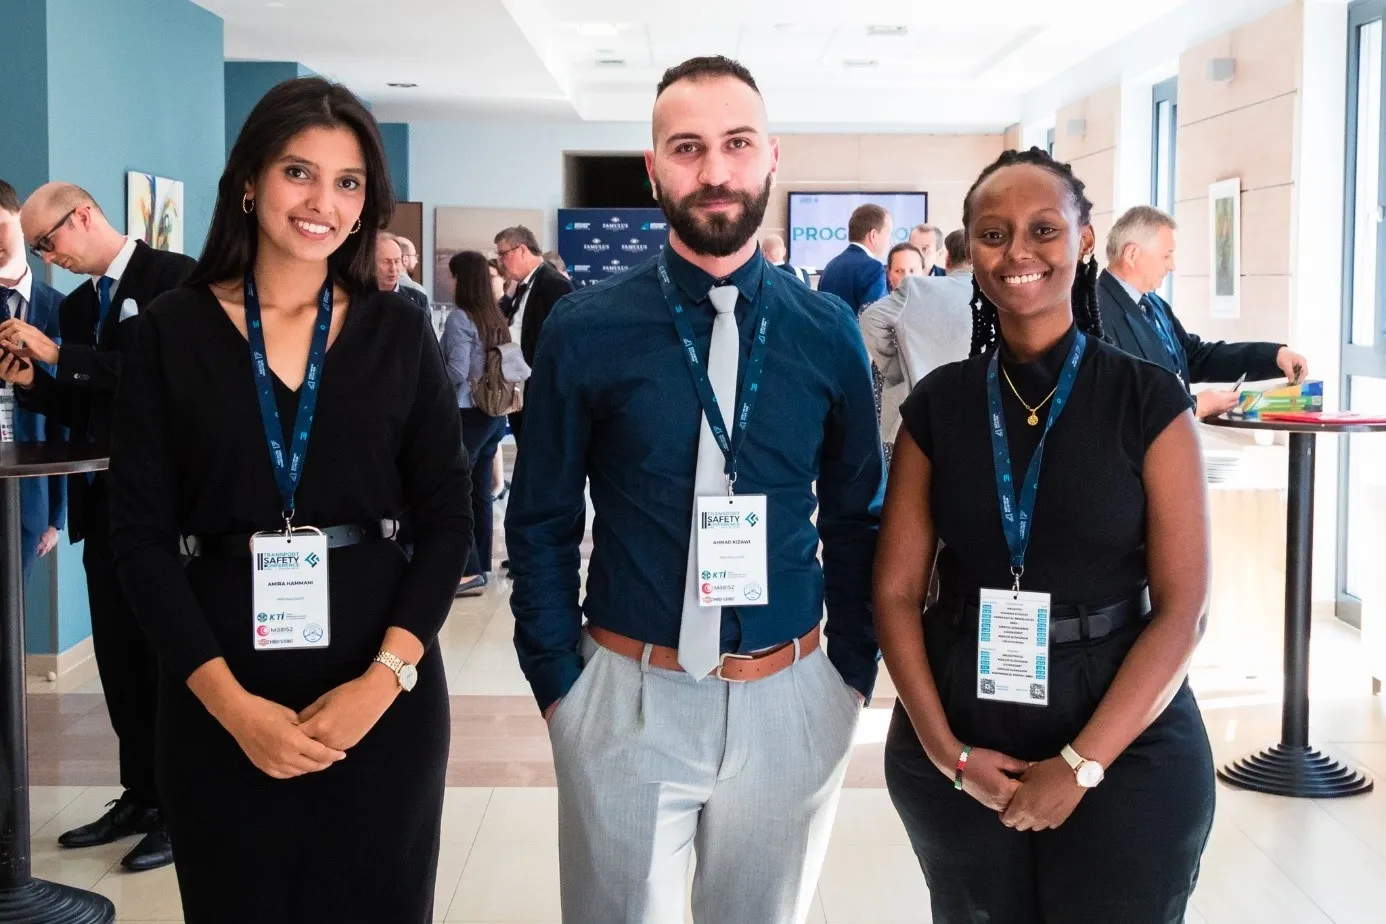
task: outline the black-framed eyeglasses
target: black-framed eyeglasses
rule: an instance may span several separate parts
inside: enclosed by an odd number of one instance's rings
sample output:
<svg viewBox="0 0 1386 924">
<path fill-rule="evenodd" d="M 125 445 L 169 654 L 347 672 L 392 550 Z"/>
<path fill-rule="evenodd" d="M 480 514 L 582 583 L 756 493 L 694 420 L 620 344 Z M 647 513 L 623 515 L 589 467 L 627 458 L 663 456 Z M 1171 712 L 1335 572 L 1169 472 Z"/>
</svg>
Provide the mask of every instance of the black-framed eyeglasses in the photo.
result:
<svg viewBox="0 0 1386 924">
<path fill-rule="evenodd" d="M 506 249 L 497 251 L 497 260 L 503 260 L 510 253 L 514 252 L 522 248 L 525 245 L 517 245 Z"/>
<path fill-rule="evenodd" d="M 66 213 L 60 221 L 53 226 L 50 230 L 31 245 L 29 249 L 34 256 L 39 257 L 46 253 L 52 252 L 53 248 L 52 238 L 71 218 L 81 206 L 77 206 Z"/>
</svg>

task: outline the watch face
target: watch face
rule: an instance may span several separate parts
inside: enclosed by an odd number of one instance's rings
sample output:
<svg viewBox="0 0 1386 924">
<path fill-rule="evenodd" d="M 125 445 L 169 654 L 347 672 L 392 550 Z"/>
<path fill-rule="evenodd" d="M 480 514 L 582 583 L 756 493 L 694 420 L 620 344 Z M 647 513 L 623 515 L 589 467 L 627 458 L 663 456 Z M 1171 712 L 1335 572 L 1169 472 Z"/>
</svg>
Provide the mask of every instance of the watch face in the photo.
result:
<svg viewBox="0 0 1386 924">
<path fill-rule="evenodd" d="M 412 691 L 416 684 L 418 675 L 417 670 L 413 665 L 406 664 L 401 668 L 397 674 L 401 688 L 407 692 Z"/>
<path fill-rule="evenodd" d="M 1104 772 L 1102 766 L 1087 760 L 1077 771 L 1077 779 L 1081 787 L 1090 788 L 1095 787 L 1103 780 Z"/>
</svg>

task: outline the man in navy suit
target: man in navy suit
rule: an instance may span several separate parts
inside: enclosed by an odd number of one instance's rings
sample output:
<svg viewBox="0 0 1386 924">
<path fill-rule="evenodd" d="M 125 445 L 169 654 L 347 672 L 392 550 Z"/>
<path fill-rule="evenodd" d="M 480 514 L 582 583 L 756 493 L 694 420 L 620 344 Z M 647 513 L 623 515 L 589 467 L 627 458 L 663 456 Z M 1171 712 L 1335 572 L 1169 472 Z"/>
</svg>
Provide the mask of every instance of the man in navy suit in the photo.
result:
<svg viewBox="0 0 1386 924">
<path fill-rule="evenodd" d="M 0 179 L 0 322 L 15 317 L 33 325 L 55 341 L 60 340 L 58 307 L 62 298 L 58 292 L 34 276 L 27 265 L 24 240 L 19 218 L 20 205 L 15 188 Z M 47 556 L 56 547 L 66 520 L 66 493 L 63 477 L 22 479 L 20 488 L 23 568 L 26 574 L 34 558 Z M 44 416 L 16 406 L 14 424 L 15 440 L 28 442 L 65 441 L 65 431 L 58 425 L 49 423 Z"/>
<path fill-rule="evenodd" d="M 11 358 L 0 357 L 0 376 L 15 386 L 18 404 L 68 428 L 72 441 L 110 445 L 114 402 L 124 357 L 133 346 L 142 310 L 161 293 L 180 287 L 196 263 L 188 256 L 154 249 L 115 230 L 91 194 L 69 183 L 47 183 L 34 192 L 19 211 L 25 239 L 34 254 L 75 274 L 90 276 L 64 298 L 59 308 L 61 345 L 33 325 L 14 318 L 0 323 L 0 344 L 35 365 L 20 369 Z M 110 720 L 118 738 L 122 794 L 97 821 L 61 834 L 59 844 L 68 848 L 94 847 L 137 835 L 144 835 L 120 863 L 135 873 L 172 864 L 173 853 L 161 812 L 153 768 L 158 694 L 158 662 L 129 605 L 117 577 L 112 552 L 105 473 L 68 477 L 69 532 L 73 541 L 82 541 L 95 656 Z"/>
<path fill-rule="evenodd" d="M 887 295 L 886 271 L 884 261 L 892 243 L 893 221 L 889 213 L 879 205 L 867 204 L 858 207 L 851 215 L 848 225 L 849 245 L 845 251 L 828 262 L 819 280 L 818 290 L 836 295 L 844 300 L 858 316 L 864 308 Z"/>
<path fill-rule="evenodd" d="M 1302 381 L 1308 374 L 1307 359 L 1282 344 L 1263 342 L 1234 343 L 1205 341 L 1185 329 L 1169 305 L 1155 291 L 1174 268 L 1175 222 L 1166 213 L 1149 206 L 1136 206 L 1120 217 L 1109 233 L 1107 245 L 1108 268 L 1099 276 L 1098 297 L 1105 339 L 1125 351 L 1170 370 L 1186 385 L 1204 382 L 1235 382 L 1243 375 L 1254 381 L 1284 376 L 1292 382 Z M 1230 390 L 1201 390 L 1195 400 L 1197 418 L 1220 415 L 1238 405 L 1238 392 Z"/>
</svg>

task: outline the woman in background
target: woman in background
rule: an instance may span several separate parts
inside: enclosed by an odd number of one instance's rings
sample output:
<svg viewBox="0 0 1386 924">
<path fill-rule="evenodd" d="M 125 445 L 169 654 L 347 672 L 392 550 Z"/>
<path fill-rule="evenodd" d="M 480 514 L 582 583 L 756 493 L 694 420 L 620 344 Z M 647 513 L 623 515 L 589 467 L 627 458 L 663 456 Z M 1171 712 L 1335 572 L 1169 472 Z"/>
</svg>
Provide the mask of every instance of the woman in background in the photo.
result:
<svg viewBox="0 0 1386 924">
<path fill-rule="evenodd" d="M 488 350 L 511 342 L 510 329 L 494 295 L 495 270 L 481 253 L 465 250 L 453 256 L 449 265 L 455 280 L 454 299 L 457 309 L 448 316 L 441 343 L 448 378 L 455 391 L 462 425 L 462 440 L 470 462 L 474 540 L 464 575 L 457 591 L 458 596 L 480 596 L 488 584 L 493 555 L 493 512 L 494 468 L 498 447 L 505 434 L 506 416 L 490 416 L 475 406 L 471 384 L 483 375 Z"/>
</svg>

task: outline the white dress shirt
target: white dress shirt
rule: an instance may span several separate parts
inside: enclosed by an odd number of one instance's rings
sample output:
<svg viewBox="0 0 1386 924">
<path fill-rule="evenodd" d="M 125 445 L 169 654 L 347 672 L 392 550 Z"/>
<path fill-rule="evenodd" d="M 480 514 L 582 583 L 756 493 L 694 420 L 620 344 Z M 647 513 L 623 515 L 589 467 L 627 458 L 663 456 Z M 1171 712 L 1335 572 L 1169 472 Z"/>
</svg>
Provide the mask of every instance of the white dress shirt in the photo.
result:
<svg viewBox="0 0 1386 924">
<path fill-rule="evenodd" d="M 124 245 L 108 267 L 105 273 L 91 276 L 92 286 L 99 289 L 99 281 L 103 276 L 111 278 L 114 282 L 112 288 L 112 298 L 124 272 L 128 268 L 128 264 L 135 250 L 137 241 L 133 238 L 127 238 Z"/>
</svg>

